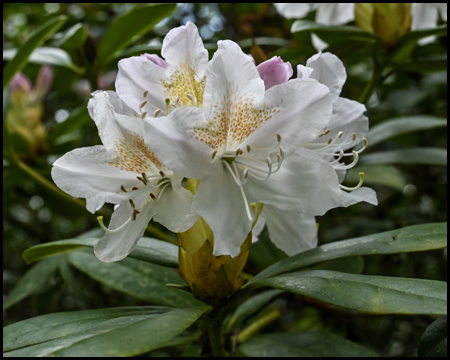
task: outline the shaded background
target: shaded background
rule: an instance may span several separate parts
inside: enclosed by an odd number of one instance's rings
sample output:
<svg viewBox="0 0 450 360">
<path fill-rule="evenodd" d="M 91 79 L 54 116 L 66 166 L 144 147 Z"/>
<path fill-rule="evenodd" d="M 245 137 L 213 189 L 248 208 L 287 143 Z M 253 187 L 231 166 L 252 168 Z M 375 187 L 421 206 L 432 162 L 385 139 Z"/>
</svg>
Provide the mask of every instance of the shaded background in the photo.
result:
<svg viewBox="0 0 450 360">
<path fill-rule="evenodd" d="M 180 4 L 175 12 L 133 43 L 105 67 L 90 71 L 96 60 L 96 44 L 116 17 L 142 5 L 134 4 L 80 4 L 76 3 L 10 4 L 3 5 L 3 49 L 18 48 L 37 27 L 55 15 L 64 14 L 70 18 L 59 31 L 45 44 L 57 47 L 64 31 L 80 22 L 87 31 L 84 41 L 62 45 L 72 60 L 72 66 L 52 66 L 53 80 L 45 95 L 30 103 L 19 96 L 5 108 L 17 153 L 21 160 L 45 178 L 50 179 L 51 164 L 61 155 L 75 148 L 101 144 L 95 126 L 87 113 L 86 106 L 90 92 L 99 89 L 113 89 L 118 63 L 121 58 L 146 52 L 160 54 L 161 41 L 170 29 L 190 21 L 196 24 L 210 54 L 214 53 L 217 40 L 228 39 L 236 41 L 259 62 L 276 55 L 293 65 L 294 70 L 316 52 L 307 33 L 290 33 L 292 21 L 281 18 L 271 4 Z M 348 174 L 347 184 L 356 184 L 359 170 L 366 171 L 366 185 L 376 190 L 380 204 L 375 207 L 364 203 L 332 210 L 318 219 L 320 244 L 417 224 L 447 221 L 447 169 L 441 158 L 431 157 L 427 159 L 386 160 L 387 163 L 370 165 L 360 164 Z M 26 248 L 46 242 L 71 238 L 98 227 L 96 216 L 87 212 L 84 207 L 47 189 L 3 156 L 3 291 L 6 295 L 27 270 L 21 255 Z M 292 294 L 282 294 L 269 306 L 281 309 L 281 316 L 264 331 L 293 331 L 325 329 L 371 348 L 381 355 L 394 356 L 414 355 L 419 338 L 434 318 L 427 316 L 372 316 L 334 307 Z M 371 127 L 393 118 L 424 115 L 447 119 L 447 71 L 441 67 L 426 66 L 412 71 L 399 71 L 378 87 L 366 105 Z M 128 305 L 141 305 L 145 303 L 94 281 L 68 264 L 67 274 L 58 273 L 36 294 L 24 300 L 7 311 L 4 325 L 35 316 L 54 312 Z M 380 275 L 446 280 L 447 264 L 446 250 L 420 253 L 373 256 L 342 262 L 343 271 Z M 370 78 L 373 64 L 371 53 L 362 49 L 358 51 L 336 52 L 346 66 L 348 77 L 342 96 L 356 101 Z M 445 126 L 396 136 L 367 149 L 363 155 L 380 151 L 421 147 L 446 148 L 447 138 Z M 266 230 L 259 243 L 253 244 L 245 272 L 254 274 L 286 256 L 271 244 Z M 433 44 L 413 48 L 410 55 L 416 58 L 447 57 L 447 37 L 440 37 Z M 35 84 L 42 65 L 30 62 L 22 71 Z M 157 238 L 166 230 L 155 222 L 154 229 L 146 235 Z M 109 215 L 112 209 L 106 204 L 102 211 Z M 166 350 L 157 350 L 153 355 L 164 355 Z M 253 37 L 259 46 L 251 46 Z M 88 69 L 82 74 L 80 68 Z"/>
</svg>

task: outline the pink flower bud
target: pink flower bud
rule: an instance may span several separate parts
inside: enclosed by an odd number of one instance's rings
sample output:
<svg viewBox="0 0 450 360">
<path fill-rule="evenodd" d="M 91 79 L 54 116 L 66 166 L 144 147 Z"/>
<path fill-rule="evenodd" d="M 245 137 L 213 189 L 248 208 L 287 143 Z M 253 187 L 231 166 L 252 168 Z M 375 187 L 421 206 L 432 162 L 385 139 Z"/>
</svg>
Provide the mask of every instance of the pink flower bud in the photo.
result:
<svg viewBox="0 0 450 360">
<path fill-rule="evenodd" d="M 32 89 L 32 84 L 29 78 L 23 74 L 19 72 L 18 73 L 17 72 L 11 81 L 10 86 L 10 88 L 11 92 L 15 92 L 30 93 Z"/>
<path fill-rule="evenodd" d="M 38 75 L 35 85 L 35 93 L 38 98 L 43 98 L 48 92 L 52 84 L 53 80 L 53 72 L 51 67 L 47 65 L 43 65 L 45 66 L 42 66 Z"/>
<path fill-rule="evenodd" d="M 267 90 L 273 86 L 281 84 L 287 82 L 293 74 L 293 70 L 291 65 L 289 62 L 285 62 L 279 57 L 276 56 L 264 62 L 257 66 L 261 79 L 265 82 L 265 90 Z"/>
<path fill-rule="evenodd" d="M 164 60 L 159 56 L 155 54 L 149 54 L 145 53 L 145 54 L 140 55 L 146 57 L 147 59 L 151 61 L 155 64 L 165 69 L 166 65 Z"/>
</svg>

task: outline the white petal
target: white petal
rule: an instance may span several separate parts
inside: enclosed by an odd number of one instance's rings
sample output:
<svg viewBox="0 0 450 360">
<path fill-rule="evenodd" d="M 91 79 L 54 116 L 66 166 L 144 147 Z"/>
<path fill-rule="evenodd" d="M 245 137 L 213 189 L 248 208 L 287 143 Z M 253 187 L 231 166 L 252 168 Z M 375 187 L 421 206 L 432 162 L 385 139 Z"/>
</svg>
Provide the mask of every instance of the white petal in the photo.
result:
<svg viewBox="0 0 450 360">
<path fill-rule="evenodd" d="M 317 229 L 314 216 L 302 214 L 290 211 L 285 211 L 269 205 L 265 205 L 263 209 L 266 219 L 270 238 L 275 245 L 286 253 L 287 255 L 292 256 L 302 252 L 316 247 L 318 242 L 317 235 Z"/>
<path fill-rule="evenodd" d="M 322 84 L 326 85 L 330 90 L 330 94 L 334 102 L 337 100 L 347 77 L 345 68 L 341 60 L 336 56 L 330 53 L 318 53 L 307 60 L 306 66 L 314 69 L 310 77 L 317 80 Z"/>
<path fill-rule="evenodd" d="M 240 248 L 251 229 L 252 224 L 247 217 L 246 213 L 244 200 L 238 187 L 228 171 L 220 164 L 215 163 L 213 169 L 202 180 L 192 206 L 192 209 L 206 221 L 214 233 L 214 250 L 213 254 L 216 256 L 225 255 L 237 256 L 240 252 Z"/>
<path fill-rule="evenodd" d="M 119 97 L 132 109 L 137 112 L 147 112 L 148 117 L 152 115 L 156 109 L 166 110 L 163 81 L 165 77 L 165 70 L 143 56 L 137 56 L 121 60 L 118 64 L 119 70 L 116 81 L 116 90 Z M 144 101 L 148 101 L 146 105 L 142 108 L 139 107 Z M 144 98 L 144 93 L 148 91 L 146 98 Z"/>
<path fill-rule="evenodd" d="M 101 261 L 108 262 L 113 262 L 121 260 L 129 254 L 143 235 L 148 223 L 156 212 L 156 208 L 152 202 L 149 205 L 145 206 L 137 216 L 135 221 L 131 221 L 120 230 L 114 233 L 106 233 L 104 237 L 95 245 L 94 250 L 95 254 Z M 127 221 L 132 215 L 132 210 L 128 201 L 128 199 L 120 204 L 113 214 L 109 227 L 110 231 L 116 229 Z"/>
<path fill-rule="evenodd" d="M 354 20 L 355 16 L 354 11 L 355 3 L 321 3 L 318 7 L 315 22 L 328 25 L 341 25 L 349 22 Z"/>
<path fill-rule="evenodd" d="M 412 3 L 411 8 L 412 22 L 411 27 L 411 31 L 423 29 L 428 29 L 436 27 L 438 18 L 438 11 L 434 4 L 430 3 Z"/>
<path fill-rule="evenodd" d="M 253 148 L 263 148 L 276 145 L 277 141 L 276 133 L 282 136 L 282 145 L 286 153 L 292 152 L 305 143 L 311 141 L 319 135 L 331 118 L 332 110 L 332 106 L 328 88 L 313 79 L 294 79 L 282 84 L 274 86 L 266 91 L 264 101 L 265 111 L 261 108 L 261 116 L 267 118 L 260 127 L 255 130 L 242 145 L 244 149 L 248 144 Z"/>
<path fill-rule="evenodd" d="M 328 47 L 328 43 L 327 43 L 321 39 L 315 34 L 311 34 L 311 38 L 313 46 L 317 51 L 321 51 L 326 49 Z"/>
<path fill-rule="evenodd" d="M 198 218 L 198 216 L 191 211 L 191 207 L 194 197 L 191 192 L 183 188 L 180 184 L 182 178 L 177 176 L 176 179 L 172 179 L 172 184 L 167 187 L 162 194 L 160 199 L 157 203 L 157 213 L 153 218 L 153 220 L 161 224 L 171 231 L 176 233 L 185 231 L 189 229 L 194 225 Z"/>
<path fill-rule="evenodd" d="M 101 202 L 118 203 L 124 200 L 127 196 L 121 189 L 122 184 L 126 189 L 134 186 L 138 181 L 135 173 L 126 171 L 108 165 L 118 157 L 112 149 L 108 150 L 103 146 L 92 147 L 75 149 L 67 153 L 56 161 L 53 166 L 51 175 L 57 186 L 65 192 L 75 197 L 82 197 Z"/>
<path fill-rule="evenodd" d="M 342 191 L 342 207 L 346 207 L 363 201 L 373 205 L 377 205 L 378 203 L 377 197 L 375 192 L 372 188 L 362 187 L 351 192 Z"/>
<path fill-rule="evenodd" d="M 109 101 L 113 107 L 115 112 L 119 114 L 138 117 L 140 115 L 134 111 L 124 103 L 120 97 L 118 96 L 116 92 L 107 90 L 109 91 L 105 91 L 109 96 Z M 105 92 L 101 90 L 97 90 L 91 93 L 92 97 L 88 103 L 88 111 L 92 119 L 94 119 L 94 102 L 93 98 L 98 94 Z"/>
<path fill-rule="evenodd" d="M 315 69 L 310 68 L 300 64 L 300 65 L 297 66 L 297 77 L 300 78 L 311 78 L 311 75 L 314 70 Z"/>
<path fill-rule="evenodd" d="M 93 214 L 101 208 L 105 204 L 103 203 L 105 202 L 92 199 L 86 199 L 86 206 L 87 210 Z"/>
<path fill-rule="evenodd" d="M 251 196 L 251 201 L 272 205 L 284 210 L 291 210 L 312 215 L 322 215 L 330 209 L 341 205 L 341 190 L 336 172 L 332 166 L 326 161 L 322 159 L 311 151 L 301 148 L 293 154 L 285 159 L 279 171 L 273 174 L 266 180 L 255 180 L 249 176 L 247 184 L 244 187 Z"/>
<path fill-rule="evenodd" d="M 183 107 L 174 110 L 168 117 L 155 119 L 145 119 L 145 142 L 150 146 L 161 161 L 169 168 L 178 174 L 190 178 L 200 179 L 209 170 L 209 166 L 212 160 L 213 149 L 212 149 L 204 143 L 190 136 L 189 133 L 194 128 L 197 122 L 201 123 L 205 122 L 203 110 L 198 108 Z"/>
<path fill-rule="evenodd" d="M 263 213 L 261 212 L 259 216 L 257 221 L 252 230 L 252 243 L 254 243 L 258 241 L 259 240 L 258 237 L 264 228 L 266 223 L 266 219 Z"/>
<path fill-rule="evenodd" d="M 274 5 L 277 10 L 279 14 L 286 18 L 290 19 L 294 18 L 295 19 L 299 19 L 304 17 L 312 10 L 309 3 L 274 3 Z"/>
</svg>

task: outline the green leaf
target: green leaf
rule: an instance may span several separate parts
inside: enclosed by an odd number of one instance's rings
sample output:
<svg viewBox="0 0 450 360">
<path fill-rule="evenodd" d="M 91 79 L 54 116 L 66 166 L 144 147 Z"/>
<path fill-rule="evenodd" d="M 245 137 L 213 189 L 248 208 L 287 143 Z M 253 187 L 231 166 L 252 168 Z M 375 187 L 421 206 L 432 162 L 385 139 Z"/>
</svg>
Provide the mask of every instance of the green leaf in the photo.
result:
<svg viewBox="0 0 450 360">
<path fill-rule="evenodd" d="M 78 23 L 71 27 L 61 34 L 55 34 L 54 38 L 57 38 L 54 42 L 54 47 L 65 47 L 71 49 L 76 49 L 81 47 L 84 43 L 87 37 L 87 29 L 85 25 L 81 23 Z M 59 37 L 55 36 L 59 35 Z"/>
<path fill-rule="evenodd" d="M 416 225 L 394 230 L 347 240 L 339 241 L 323 245 L 301 253 L 276 263 L 263 271 L 257 275 L 244 286 L 246 286 L 257 280 L 284 273 L 295 271 L 307 266 L 310 266 L 323 261 L 360 255 L 388 254 L 432 250 L 446 248 L 447 246 L 447 223 L 433 223 L 429 224 Z"/>
<path fill-rule="evenodd" d="M 8 295 L 6 299 L 3 303 L 3 310 L 7 309 L 19 302 L 28 296 L 44 287 L 50 278 L 57 270 L 61 259 L 58 255 L 44 260 L 37 264 L 27 271 Z"/>
<path fill-rule="evenodd" d="M 153 304 L 158 305 L 176 307 L 184 307 L 195 306 L 201 304 L 191 293 L 170 287 L 164 284 L 176 284 L 185 285 L 184 280 L 172 269 L 137 260 L 130 258 L 126 258 L 118 262 L 110 263 L 106 263 L 102 262 L 96 258 L 91 249 L 79 249 L 70 252 L 67 257 L 71 265 L 92 278 L 116 290 L 130 295 Z"/>
<path fill-rule="evenodd" d="M 367 148 L 368 148 L 397 135 L 408 133 L 416 131 L 426 130 L 439 127 L 447 126 L 447 120 L 445 119 L 427 115 L 417 115 L 415 116 L 410 116 L 387 120 L 373 127 L 371 127 L 367 135 L 367 142 L 368 140 Z"/>
<path fill-rule="evenodd" d="M 58 138 L 64 135 L 71 133 L 76 130 L 81 128 L 85 125 L 91 121 L 86 105 L 81 106 L 76 108 L 72 110 L 68 118 L 63 122 L 59 124 L 51 131 L 49 135 L 49 139 L 52 143 Z"/>
<path fill-rule="evenodd" d="M 176 9 L 176 4 L 160 4 L 156 5 L 149 5 L 141 7 L 137 7 L 129 12 L 118 17 L 108 28 L 106 32 L 99 42 L 98 49 L 98 62 L 102 64 L 106 64 L 114 58 L 115 54 L 126 46 L 136 37 L 144 34 L 149 31 L 158 23 L 163 19 L 171 14 Z"/>
<path fill-rule="evenodd" d="M 420 148 L 411 148 L 385 151 L 368 154 L 360 157 L 360 164 L 410 164 L 433 165 L 447 166 L 447 150 L 439 148 L 430 148 L 422 147 Z"/>
<path fill-rule="evenodd" d="M 421 357 L 447 357 L 447 316 L 442 316 L 434 321 L 425 331 L 419 343 L 418 350 L 418 355 Z"/>
<path fill-rule="evenodd" d="M 351 169 L 347 172 L 344 185 L 353 186 L 359 182 L 359 172 L 365 172 L 364 185 L 383 185 L 397 190 L 403 192 L 404 188 L 407 184 L 406 180 L 402 172 L 392 165 L 358 165 Z"/>
<path fill-rule="evenodd" d="M 176 310 L 157 307 L 127 307 L 59 313 L 45 315 L 15 323 L 4 328 L 3 349 L 5 357 L 35 357 L 39 356 L 72 357 L 125 357 L 138 355 L 163 346 L 182 332 L 191 325 L 203 314 L 212 308 L 208 306 L 196 307 Z"/>
<path fill-rule="evenodd" d="M 142 237 L 133 250 L 128 256 L 132 258 L 154 263 L 159 265 L 177 268 L 178 266 L 178 247 L 170 243 L 150 238 Z M 59 253 L 73 250 L 85 246 L 93 248 L 99 239 L 87 238 L 81 239 L 72 239 L 46 243 L 29 248 L 24 251 L 22 257 L 27 264 Z"/>
<path fill-rule="evenodd" d="M 72 60 L 69 54 L 64 50 L 52 47 L 39 47 L 34 50 L 28 59 L 28 62 L 32 63 L 41 64 L 46 64 L 66 67 L 72 70 L 78 74 L 83 74 L 84 70 L 73 64 Z M 3 55 L 4 59 L 13 59 L 17 53 L 17 49 L 11 49 L 3 51 Z"/>
<path fill-rule="evenodd" d="M 447 71 L 447 58 L 446 56 L 440 57 L 420 59 L 416 59 L 412 62 L 404 65 L 399 68 L 404 71 L 408 71 L 420 73 L 439 72 Z"/>
<path fill-rule="evenodd" d="M 443 25 L 435 28 L 411 31 L 407 33 L 398 40 L 398 44 L 401 45 L 405 44 L 412 41 L 415 41 L 424 37 L 431 36 L 446 36 L 447 34 L 447 25 Z"/>
<path fill-rule="evenodd" d="M 362 256 L 354 256 L 352 257 L 336 259 L 317 264 L 307 268 L 306 270 L 334 270 L 343 272 L 347 273 L 362 274 L 364 267 L 364 260 Z"/>
<path fill-rule="evenodd" d="M 381 39 L 363 29 L 353 26 L 346 26 L 326 25 L 307 20 L 296 20 L 291 27 L 291 33 L 307 31 L 315 34 L 329 44 L 345 42 L 349 40 L 358 41 L 375 44 L 382 44 Z"/>
<path fill-rule="evenodd" d="M 365 275 L 341 273 L 336 271 L 312 270 L 287 274 L 260 280 L 253 282 L 251 286 L 267 286 L 313 298 L 326 303 L 371 314 L 417 314 L 442 315 L 447 313 L 447 284 L 442 281 Z"/>
<path fill-rule="evenodd" d="M 227 324 L 225 332 L 229 332 L 237 330 L 241 326 L 245 319 L 256 313 L 268 303 L 275 297 L 284 291 L 278 290 L 269 290 L 256 295 L 247 300 L 240 305 L 233 314 Z"/>
<path fill-rule="evenodd" d="M 276 358 L 285 357 L 375 357 L 378 355 L 362 346 L 325 331 L 307 331 L 309 332 L 285 333 L 277 333 L 260 335 L 251 339 L 239 346 L 237 355 L 249 357 L 272 357 Z"/>
<path fill-rule="evenodd" d="M 59 16 L 50 20 L 37 29 L 20 48 L 12 60 L 8 63 L 3 72 L 3 91 L 14 76 L 16 72 L 20 71 L 26 64 L 29 57 L 36 47 L 43 43 L 46 39 L 59 29 L 63 25 L 68 18 L 65 16 Z"/>
</svg>

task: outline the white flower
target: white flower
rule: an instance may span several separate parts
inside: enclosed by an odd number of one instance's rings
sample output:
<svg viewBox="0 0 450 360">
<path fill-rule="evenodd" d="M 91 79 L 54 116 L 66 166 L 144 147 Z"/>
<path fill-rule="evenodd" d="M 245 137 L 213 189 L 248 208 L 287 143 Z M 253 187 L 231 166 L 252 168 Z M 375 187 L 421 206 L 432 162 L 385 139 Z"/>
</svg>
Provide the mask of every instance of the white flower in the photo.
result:
<svg viewBox="0 0 450 360">
<path fill-rule="evenodd" d="M 127 256 L 142 236 L 149 222 L 152 218 L 174 232 L 184 231 L 190 228 L 198 217 L 192 214 L 190 210 L 193 195 L 181 186 L 182 177 L 174 173 L 161 163 L 157 157 L 144 142 L 144 122 L 139 117 L 133 116 L 134 112 L 119 100 L 114 92 L 96 92 L 90 103 L 89 109 L 97 126 L 103 145 L 76 149 L 64 155 L 53 164 L 52 177 L 59 188 L 71 195 L 88 199 L 88 207 L 94 210 L 104 202 L 119 204 L 112 217 L 109 230 L 105 228 L 101 219 L 100 223 L 107 233 L 95 246 L 95 254 L 102 261 L 111 262 L 120 260 Z"/>
<path fill-rule="evenodd" d="M 209 64 L 206 74 L 206 82 L 203 98 L 203 108 L 184 107 L 175 109 L 164 119 L 145 118 L 146 140 L 164 164 L 185 177 L 201 179 L 200 185 L 191 209 L 204 218 L 214 232 L 214 254 L 237 256 L 242 243 L 251 229 L 253 216 L 249 203 L 258 202 L 286 210 L 313 215 L 320 215 L 342 203 L 342 197 L 336 172 L 330 164 L 312 151 L 299 147 L 314 140 L 325 128 L 331 116 L 331 101 L 328 88 L 313 79 L 294 79 L 282 84 L 273 86 L 266 91 L 264 83 L 250 57 L 244 54 L 237 44 L 230 41 L 220 41 L 218 50 Z"/>
<path fill-rule="evenodd" d="M 162 44 L 162 55 L 166 60 L 158 59 L 156 55 L 151 56 L 146 54 L 121 60 L 118 65 L 119 70 L 116 82 L 117 95 L 133 110 L 140 113 L 142 117 L 149 116 L 157 117 L 166 115 L 170 108 L 182 106 L 201 106 L 203 102 L 204 82 L 205 71 L 208 64 L 208 52 L 204 47 L 196 26 L 189 21 L 185 26 L 178 27 L 169 31 Z"/>
<path fill-rule="evenodd" d="M 447 22 L 447 3 L 412 3 L 411 8 L 412 20 L 411 29 L 412 31 L 416 30 L 429 29 L 435 28 L 437 25 L 439 13 L 443 21 Z M 424 45 L 434 41 L 435 36 L 430 36 L 421 39 L 418 41 L 419 45 Z"/>
</svg>

